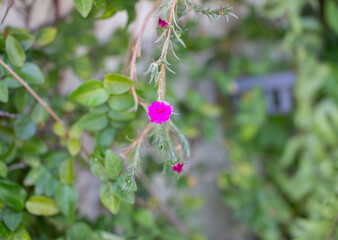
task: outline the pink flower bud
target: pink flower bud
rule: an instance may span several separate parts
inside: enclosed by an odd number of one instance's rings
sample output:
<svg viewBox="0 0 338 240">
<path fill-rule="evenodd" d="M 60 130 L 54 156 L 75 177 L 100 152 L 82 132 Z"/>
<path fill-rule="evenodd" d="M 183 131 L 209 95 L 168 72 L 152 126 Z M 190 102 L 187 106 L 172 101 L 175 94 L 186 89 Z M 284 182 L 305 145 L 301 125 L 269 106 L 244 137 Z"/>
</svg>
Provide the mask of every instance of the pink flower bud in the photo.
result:
<svg viewBox="0 0 338 240">
<path fill-rule="evenodd" d="M 175 171 L 179 173 L 181 173 L 181 172 L 183 168 L 183 164 L 184 166 L 183 162 L 181 165 L 181 163 L 177 163 L 173 168 L 173 171 Z"/>
<path fill-rule="evenodd" d="M 169 25 L 168 24 L 165 20 L 163 20 L 160 18 L 159 17 L 158 24 L 163 28 Z"/>
</svg>

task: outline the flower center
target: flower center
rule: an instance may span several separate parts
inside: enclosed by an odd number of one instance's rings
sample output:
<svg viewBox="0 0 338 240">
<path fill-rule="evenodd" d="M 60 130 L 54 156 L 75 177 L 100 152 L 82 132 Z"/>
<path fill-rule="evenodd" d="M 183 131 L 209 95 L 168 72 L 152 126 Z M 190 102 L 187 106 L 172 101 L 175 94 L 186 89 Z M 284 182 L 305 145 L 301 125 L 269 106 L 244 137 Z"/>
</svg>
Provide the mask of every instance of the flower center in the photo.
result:
<svg viewBox="0 0 338 240">
<path fill-rule="evenodd" d="M 163 113 L 165 109 L 163 108 L 161 109 L 157 109 L 158 113 Z"/>
</svg>

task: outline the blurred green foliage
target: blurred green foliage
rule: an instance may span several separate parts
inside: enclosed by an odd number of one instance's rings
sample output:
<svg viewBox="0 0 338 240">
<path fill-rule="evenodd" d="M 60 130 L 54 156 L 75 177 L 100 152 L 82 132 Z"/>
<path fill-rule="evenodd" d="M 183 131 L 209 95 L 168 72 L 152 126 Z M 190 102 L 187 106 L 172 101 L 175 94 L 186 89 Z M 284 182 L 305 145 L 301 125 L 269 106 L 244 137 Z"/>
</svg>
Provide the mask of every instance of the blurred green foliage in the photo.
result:
<svg viewBox="0 0 338 240">
<path fill-rule="evenodd" d="M 257 75 L 290 69 L 294 71 L 297 76 L 294 92 L 294 111 L 288 115 L 270 116 L 265 113 L 264 95 L 257 88 L 242 96 L 238 108 L 227 107 L 225 116 L 227 128 L 226 143 L 232 165 L 231 169 L 219 174 L 218 181 L 220 187 L 224 192 L 224 202 L 233 209 L 235 216 L 248 226 L 260 240 L 283 240 L 288 239 L 307 240 L 338 239 L 337 225 L 338 201 L 336 183 L 337 179 L 338 139 L 338 96 L 336 91 L 338 86 L 337 63 L 338 37 L 336 26 L 336 18 L 338 14 L 338 3 L 332 0 L 318 1 L 288 1 L 268 0 L 258 11 L 256 5 L 247 4 L 251 13 L 243 22 L 239 33 L 234 33 L 233 40 L 244 38 L 251 47 L 256 46 L 264 52 L 257 54 L 259 59 L 255 61 L 249 56 L 239 57 L 229 56 L 228 70 L 223 73 L 219 72 L 215 76 L 215 80 L 225 97 L 231 95 L 236 77 L 244 75 Z"/>
</svg>

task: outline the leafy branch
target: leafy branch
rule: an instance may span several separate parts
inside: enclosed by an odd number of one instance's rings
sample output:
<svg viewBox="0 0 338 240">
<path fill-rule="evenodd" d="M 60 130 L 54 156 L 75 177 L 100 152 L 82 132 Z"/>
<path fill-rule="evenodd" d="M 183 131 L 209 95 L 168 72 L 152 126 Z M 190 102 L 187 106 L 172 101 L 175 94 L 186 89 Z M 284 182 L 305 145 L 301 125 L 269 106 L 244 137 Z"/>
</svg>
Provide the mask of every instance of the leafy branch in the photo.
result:
<svg viewBox="0 0 338 240">
<path fill-rule="evenodd" d="M 69 135 L 69 130 L 64 123 L 64 121 L 53 111 L 51 107 L 49 107 L 35 91 L 19 76 L 5 63 L 4 63 L 2 59 L 0 59 L 0 64 L 22 85 L 43 107 L 53 118 L 58 124 L 60 124 L 65 131 L 66 135 L 65 133 L 66 139 Z M 90 154 L 87 149 L 83 146 L 81 151 L 80 152 L 80 153 L 84 160 L 88 163 Z M 12 117 L 17 117 L 17 115 L 10 114 L 2 112 L 3 115 L 9 117 L 14 118 Z"/>
<path fill-rule="evenodd" d="M 168 25 L 166 29 L 160 36 L 156 42 L 159 42 L 163 40 L 163 45 L 161 55 L 158 60 L 152 63 L 149 67 L 146 73 L 150 73 L 150 84 L 153 80 L 156 86 L 159 83 L 160 77 L 164 75 L 164 68 L 163 66 L 171 72 L 176 73 L 168 66 L 172 65 L 167 61 L 167 55 L 170 45 L 174 56 L 179 59 L 175 53 L 172 44 L 171 39 L 172 31 L 179 42 L 185 47 L 184 43 L 177 32 L 181 30 L 178 25 L 176 19 L 175 9 L 177 5 L 177 0 L 167 2 L 163 7 L 169 10 Z M 176 26 L 179 30 L 174 30 Z M 164 82 L 162 86 L 165 86 Z M 158 98 L 161 98 L 160 94 Z M 164 39 L 165 34 L 166 38 Z M 161 71 L 158 70 L 161 69 Z"/>
<path fill-rule="evenodd" d="M 16 80 L 22 84 L 26 89 L 48 112 L 54 119 L 54 120 L 60 124 L 64 127 L 65 127 L 63 120 L 57 116 L 57 114 L 44 102 L 30 86 L 19 76 L 5 63 L 4 63 L 2 59 L 0 59 L 0 63 Z"/>
<path fill-rule="evenodd" d="M 225 16 L 228 22 L 229 20 L 229 15 L 234 17 L 238 19 L 238 17 L 234 14 L 230 11 L 232 11 L 232 7 L 228 7 L 224 6 L 219 2 L 220 7 L 216 9 L 212 9 L 209 7 L 206 9 L 203 8 L 197 5 L 191 1 L 187 0 L 185 2 L 187 7 L 190 8 L 192 8 L 196 13 L 200 13 L 206 15 L 209 19 L 211 21 L 215 21 L 219 19 L 220 17 Z"/>
</svg>

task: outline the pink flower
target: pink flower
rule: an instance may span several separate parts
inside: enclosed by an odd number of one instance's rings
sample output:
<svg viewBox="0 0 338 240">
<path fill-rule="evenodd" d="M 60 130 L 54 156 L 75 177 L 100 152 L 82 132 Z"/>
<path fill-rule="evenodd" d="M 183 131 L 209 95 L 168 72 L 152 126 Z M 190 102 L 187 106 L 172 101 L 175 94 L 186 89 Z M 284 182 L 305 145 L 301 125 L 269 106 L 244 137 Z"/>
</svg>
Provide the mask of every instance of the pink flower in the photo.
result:
<svg viewBox="0 0 338 240">
<path fill-rule="evenodd" d="M 177 163 L 173 168 L 173 171 L 177 171 L 178 173 L 182 173 L 181 172 L 183 168 L 183 166 L 184 164 Z"/>
<path fill-rule="evenodd" d="M 163 28 L 169 25 L 168 24 L 165 20 L 163 20 L 160 18 L 159 17 L 158 24 Z"/>
<path fill-rule="evenodd" d="M 155 122 L 156 124 L 160 124 L 165 122 L 169 120 L 171 115 L 173 111 L 173 109 L 170 104 L 164 101 L 154 101 L 148 108 L 148 114 L 151 119 L 151 122 Z"/>
</svg>

